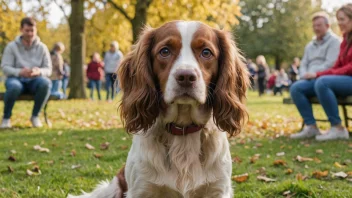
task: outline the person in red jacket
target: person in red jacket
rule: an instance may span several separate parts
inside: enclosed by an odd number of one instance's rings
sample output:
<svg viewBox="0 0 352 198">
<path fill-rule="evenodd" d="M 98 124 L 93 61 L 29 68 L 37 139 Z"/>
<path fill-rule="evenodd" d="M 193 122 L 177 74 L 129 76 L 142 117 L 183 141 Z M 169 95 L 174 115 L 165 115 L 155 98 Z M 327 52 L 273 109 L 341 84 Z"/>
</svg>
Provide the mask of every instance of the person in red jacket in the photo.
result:
<svg viewBox="0 0 352 198">
<path fill-rule="evenodd" d="M 97 90 L 98 95 L 98 99 L 101 100 L 101 93 L 100 95 L 101 86 L 102 82 L 101 81 L 103 74 L 103 63 L 101 60 L 99 53 L 95 52 L 92 56 L 91 61 L 88 65 L 86 73 L 87 73 L 87 77 L 89 81 L 88 83 L 90 83 L 88 85 L 90 89 L 90 97 L 93 101 L 94 88 L 98 89 Z"/>
<path fill-rule="evenodd" d="M 341 43 L 339 55 L 337 60 L 333 67 L 324 71 L 313 73 L 306 73 L 304 77 L 315 82 L 314 86 L 315 90 L 315 94 L 318 98 L 329 120 L 331 127 L 328 132 L 322 135 L 317 135 L 315 140 L 321 141 L 339 139 L 349 139 L 349 134 L 347 129 L 342 126 L 340 117 L 339 116 L 337 97 L 343 97 L 352 96 L 352 4 L 350 3 L 341 7 L 337 12 L 337 18 L 339 27 L 343 35 L 343 42 Z M 307 103 L 308 107 L 310 106 L 309 101 L 301 101 L 301 103 Z M 307 108 L 305 109 L 311 112 L 307 112 L 313 114 L 311 108 Z M 290 136 L 292 138 L 300 134 L 295 134 Z M 314 126 L 308 126 L 317 128 L 316 127 L 315 123 Z"/>
</svg>

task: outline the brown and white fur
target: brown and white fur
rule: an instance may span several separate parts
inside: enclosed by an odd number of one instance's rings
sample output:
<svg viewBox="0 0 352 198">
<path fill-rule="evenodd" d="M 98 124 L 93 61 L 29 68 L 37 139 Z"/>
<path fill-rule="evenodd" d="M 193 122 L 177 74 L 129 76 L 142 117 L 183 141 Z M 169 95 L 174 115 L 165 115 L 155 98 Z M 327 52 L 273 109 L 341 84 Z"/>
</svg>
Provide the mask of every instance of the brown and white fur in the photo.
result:
<svg viewBox="0 0 352 198">
<path fill-rule="evenodd" d="M 137 43 L 123 61 L 118 72 L 120 81 L 120 85 L 124 93 L 120 108 L 126 131 L 134 134 L 132 146 L 128 156 L 124 175 L 128 184 L 127 198 L 207 198 L 229 198 L 233 196 L 233 189 L 231 183 L 232 163 L 231 159 L 227 132 L 231 135 L 238 134 L 247 115 L 244 104 L 245 94 L 248 83 L 248 75 L 242 57 L 229 33 L 221 30 L 217 30 L 199 22 L 191 21 L 173 21 L 155 29 L 146 28 L 141 35 Z M 117 198 L 121 192 L 118 180 L 115 176 L 110 183 L 103 183 L 91 193 L 82 195 L 77 197 L 98 198 Z M 186 126 L 191 124 L 204 125 L 203 130 L 182 136 L 176 136 L 168 133 L 165 126 L 169 123 L 174 123 L 180 126 Z"/>
</svg>

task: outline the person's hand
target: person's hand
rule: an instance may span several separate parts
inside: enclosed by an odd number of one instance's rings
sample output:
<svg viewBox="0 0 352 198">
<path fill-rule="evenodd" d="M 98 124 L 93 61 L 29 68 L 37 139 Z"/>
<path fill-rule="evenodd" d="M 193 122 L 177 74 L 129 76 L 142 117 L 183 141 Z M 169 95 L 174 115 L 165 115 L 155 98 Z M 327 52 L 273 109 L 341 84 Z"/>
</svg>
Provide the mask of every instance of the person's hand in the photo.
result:
<svg viewBox="0 0 352 198">
<path fill-rule="evenodd" d="M 31 76 L 32 70 L 26 67 L 25 67 L 23 68 L 22 68 L 19 74 L 19 76 L 27 78 L 30 78 Z"/>
<path fill-rule="evenodd" d="M 31 77 L 36 77 L 41 75 L 41 73 L 40 68 L 36 67 L 34 67 L 33 69 L 32 67 L 31 73 Z"/>
<path fill-rule="evenodd" d="M 315 79 L 317 77 L 316 73 L 307 73 L 304 75 L 304 79 L 310 80 L 311 79 Z"/>
</svg>

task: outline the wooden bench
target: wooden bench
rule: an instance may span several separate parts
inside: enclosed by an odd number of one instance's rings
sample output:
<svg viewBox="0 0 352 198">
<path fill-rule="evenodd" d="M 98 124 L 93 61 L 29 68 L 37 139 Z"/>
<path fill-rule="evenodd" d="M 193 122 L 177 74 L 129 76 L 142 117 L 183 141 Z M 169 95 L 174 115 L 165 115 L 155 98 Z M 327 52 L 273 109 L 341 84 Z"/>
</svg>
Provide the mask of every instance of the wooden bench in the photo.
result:
<svg viewBox="0 0 352 198">
<path fill-rule="evenodd" d="M 352 96 L 348 96 L 350 97 L 342 98 L 338 98 L 338 105 L 342 106 L 344 119 L 345 125 L 347 129 L 349 126 L 349 120 L 351 120 L 352 122 L 352 118 L 348 117 L 347 105 L 348 106 L 352 106 Z M 284 98 L 283 100 L 283 104 L 294 104 L 292 99 L 290 98 Z M 318 98 L 314 97 L 309 99 L 312 104 L 320 104 Z M 324 122 L 328 122 L 328 120 L 324 119 L 316 119 L 316 121 Z M 304 123 L 304 122 L 303 120 L 302 127 L 303 129 Z"/>
<path fill-rule="evenodd" d="M 60 98 L 55 96 L 50 96 L 47 102 L 44 107 L 44 116 L 46 124 L 50 127 L 52 126 L 52 124 L 49 120 L 47 114 L 47 110 L 48 102 L 51 100 L 60 100 Z M 22 95 L 20 95 L 16 101 L 34 101 L 34 95 L 24 94 Z M 5 92 L 4 94 L 4 92 L 0 92 L 0 101 L 3 101 L 4 99 Z"/>
</svg>

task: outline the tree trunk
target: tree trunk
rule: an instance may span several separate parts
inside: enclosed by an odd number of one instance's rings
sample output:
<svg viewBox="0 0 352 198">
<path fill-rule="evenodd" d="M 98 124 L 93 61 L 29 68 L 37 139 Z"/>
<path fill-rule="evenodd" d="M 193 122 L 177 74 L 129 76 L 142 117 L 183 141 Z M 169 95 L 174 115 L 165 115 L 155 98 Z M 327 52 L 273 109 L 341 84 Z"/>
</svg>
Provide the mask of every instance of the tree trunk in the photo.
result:
<svg viewBox="0 0 352 198">
<path fill-rule="evenodd" d="M 146 23 L 147 19 L 147 11 L 152 0 L 138 0 L 136 5 L 135 6 L 135 16 L 131 21 L 133 33 L 133 42 L 134 44 L 137 40 L 140 33 L 142 29 Z"/>
<path fill-rule="evenodd" d="M 85 29 L 84 6 L 84 0 L 71 0 L 71 14 L 69 18 L 69 24 L 71 35 L 70 39 L 71 51 L 70 55 L 71 61 L 71 69 L 70 88 L 69 99 L 76 98 L 74 99 L 82 98 L 86 98 L 86 95 L 84 79 L 84 72 L 83 68 L 85 55 L 85 40 L 84 33 Z"/>
</svg>

